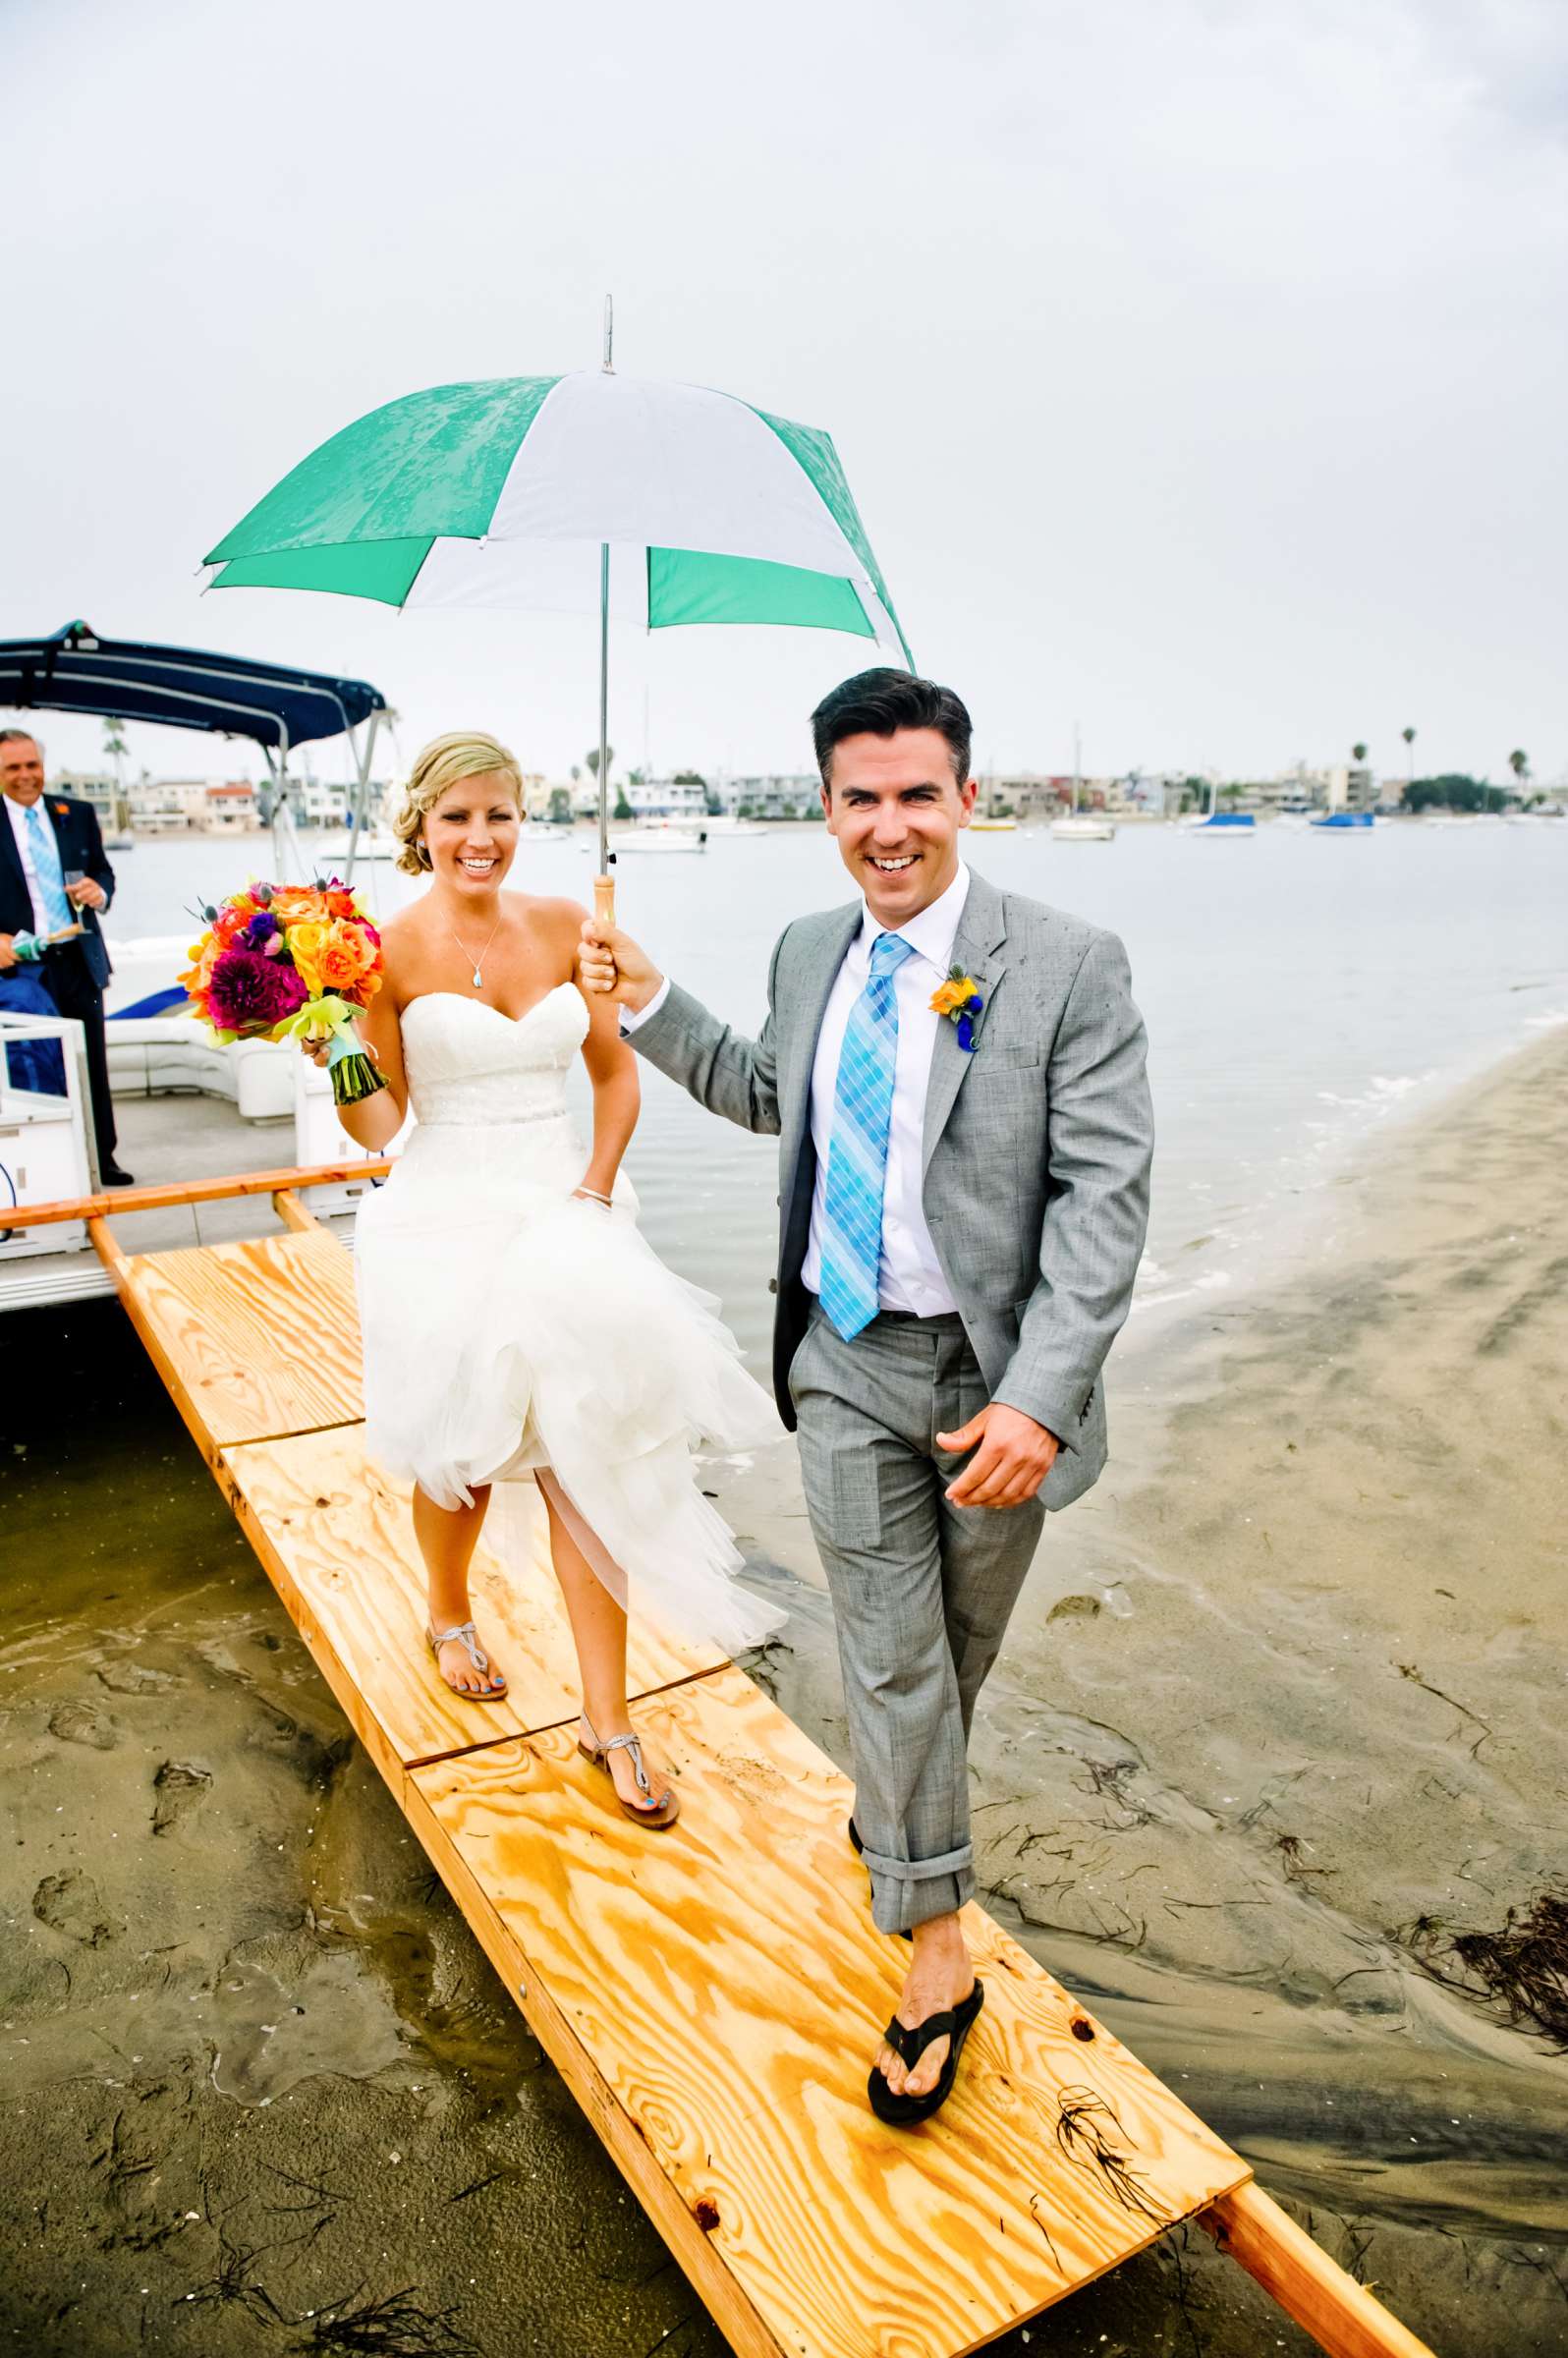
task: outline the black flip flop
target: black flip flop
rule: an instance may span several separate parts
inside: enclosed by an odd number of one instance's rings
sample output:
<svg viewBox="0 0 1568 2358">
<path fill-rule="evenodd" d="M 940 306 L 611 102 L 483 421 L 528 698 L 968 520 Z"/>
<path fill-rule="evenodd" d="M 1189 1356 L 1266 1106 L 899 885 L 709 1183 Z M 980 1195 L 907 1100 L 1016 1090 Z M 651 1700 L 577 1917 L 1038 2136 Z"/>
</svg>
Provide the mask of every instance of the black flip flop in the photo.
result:
<svg viewBox="0 0 1568 2358">
<path fill-rule="evenodd" d="M 864 1846 L 858 1832 L 853 1816 L 847 1822 L 848 1838 L 858 1858 L 864 1856 Z M 913 1941 L 913 1933 L 908 1930 L 901 1930 L 897 1936 L 907 1941 Z"/>
<path fill-rule="evenodd" d="M 929 2045 L 944 2035 L 951 2037 L 950 2049 L 936 2086 L 925 2095 L 916 2098 L 894 2094 L 880 2069 L 873 2065 L 868 2077 L 868 2090 L 871 2109 L 878 2119 L 889 2125 L 910 2126 L 925 2121 L 941 2107 L 952 2091 L 965 2041 L 983 2005 L 983 1988 L 978 1977 L 969 1995 L 955 2008 L 936 2013 L 911 2031 L 894 2016 L 884 2033 L 887 2043 L 907 2067 L 913 2067 Z"/>
</svg>

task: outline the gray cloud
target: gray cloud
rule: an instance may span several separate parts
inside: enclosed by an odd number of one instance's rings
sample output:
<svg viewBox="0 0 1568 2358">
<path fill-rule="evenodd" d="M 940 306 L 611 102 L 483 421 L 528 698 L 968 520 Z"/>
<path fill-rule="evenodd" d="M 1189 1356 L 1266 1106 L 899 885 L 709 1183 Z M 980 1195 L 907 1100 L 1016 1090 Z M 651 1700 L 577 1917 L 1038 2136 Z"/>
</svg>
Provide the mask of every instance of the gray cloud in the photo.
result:
<svg viewBox="0 0 1568 2358">
<path fill-rule="evenodd" d="M 1169 761 L 1268 769 L 1366 738 L 1392 768 L 1407 720 L 1432 761 L 1499 771 L 1518 742 L 1550 773 L 1568 758 L 1557 693 L 1568 25 L 1558 8 L 1432 0 L 1338 5 L 823 6 L 763 15 L 715 5 L 419 8 L 368 5 L 43 9 L 12 12 L 6 162 L 13 219 L 4 424 L 27 465 L 9 480 L 1 633 L 48 628 L 80 609 L 104 631 L 224 646 L 371 676 L 404 711 L 404 747 L 462 719 L 499 728 L 532 763 L 558 772 L 593 735 L 593 632 L 562 617 L 395 617 L 351 601 L 255 592 L 196 595 L 200 552 L 299 457 L 355 415 L 420 383 L 592 364 L 601 289 L 615 287 L 626 368 L 717 384 L 833 430 L 919 658 L 971 697 L 985 757 L 1063 766 L 1078 718 L 1092 767 Z M 640 749 L 645 683 L 655 760 L 805 765 L 805 710 L 862 650 L 818 635 L 672 633 L 617 644 L 616 743 Z M 153 765 L 213 766 L 207 748 L 140 738 Z M 96 732 L 51 721 L 61 758 L 89 754 Z"/>
</svg>

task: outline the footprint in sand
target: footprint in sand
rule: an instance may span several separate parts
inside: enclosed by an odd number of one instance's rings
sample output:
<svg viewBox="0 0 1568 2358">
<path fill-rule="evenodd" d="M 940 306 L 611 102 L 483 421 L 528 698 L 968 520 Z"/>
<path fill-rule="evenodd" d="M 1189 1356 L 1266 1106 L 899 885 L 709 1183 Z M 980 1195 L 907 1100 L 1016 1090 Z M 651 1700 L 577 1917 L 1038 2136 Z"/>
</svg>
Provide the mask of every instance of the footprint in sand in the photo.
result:
<svg viewBox="0 0 1568 2358">
<path fill-rule="evenodd" d="M 33 1893 L 32 1910 L 34 1917 L 48 1928 L 93 1948 L 106 1944 L 124 1931 L 124 1925 L 111 1919 L 105 1910 L 95 1881 L 84 1873 L 74 1872 L 42 1879 Z"/>
<path fill-rule="evenodd" d="M 73 1701 L 57 1705 L 48 1718 L 49 1731 L 60 1740 L 84 1745 L 102 1751 L 114 1749 L 119 1739 L 119 1732 L 111 1718 L 90 1702 Z"/>
<path fill-rule="evenodd" d="M 1057 1600 L 1045 1617 L 1049 1623 L 1077 1620 L 1088 1620 L 1098 1616 L 1103 1608 L 1100 1600 L 1084 1594 L 1071 1594 Z"/>
<path fill-rule="evenodd" d="M 129 1660 L 122 1660 L 100 1667 L 96 1674 L 100 1682 L 111 1691 L 131 1695 L 138 1695 L 167 1690 L 179 1682 L 166 1673 Z"/>
<path fill-rule="evenodd" d="M 165 1833 L 201 1802 L 213 1781 L 211 1771 L 197 1765 L 167 1761 L 160 1766 L 154 1777 L 155 1799 L 152 1825 L 154 1835 Z"/>
</svg>

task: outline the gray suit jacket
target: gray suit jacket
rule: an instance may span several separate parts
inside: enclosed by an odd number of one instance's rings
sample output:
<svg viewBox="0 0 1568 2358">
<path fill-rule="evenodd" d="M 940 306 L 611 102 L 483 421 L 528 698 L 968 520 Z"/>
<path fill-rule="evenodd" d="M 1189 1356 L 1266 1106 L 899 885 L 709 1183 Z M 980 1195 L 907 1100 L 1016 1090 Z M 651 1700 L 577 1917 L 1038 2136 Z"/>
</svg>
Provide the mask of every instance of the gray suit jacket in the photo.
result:
<svg viewBox="0 0 1568 2358">
<path fill-rule="evenodd" d="M 1117 936 L 973 875 L 953 958 L 976 981 L 986 1004 L 968 1054 L 950 1022 L 939 1025 L 924 1116 L 924 1207 L 936 1254 L 993 1399 L 1017 1407 L 1052 1432 L 1064 1444 L 1040 1495 L 1054 1509 L 1084 1493 L 1104 1467 L 1107 1443 L 1101 1367 L 1128 1309 L 1147 1225 L 1152 1130 L 1142 1020 L 1133 1002 L 1127 956 Z M 781 1416 L 794 1429 L 788 1371 L 805 1332 L 810 1303 L 801 1281 L 816 1167 L 810 1127 L 811 1072 L 830 987 L 863 917 L 859 903 L 792 922 L 774 948 L 767 1018 L 756 1040 L 742 1039 L 677 985 L 631 1036 L 635 1048 L 711 1111 L 782 1142 L 774 1383 Z"/>
</svg>

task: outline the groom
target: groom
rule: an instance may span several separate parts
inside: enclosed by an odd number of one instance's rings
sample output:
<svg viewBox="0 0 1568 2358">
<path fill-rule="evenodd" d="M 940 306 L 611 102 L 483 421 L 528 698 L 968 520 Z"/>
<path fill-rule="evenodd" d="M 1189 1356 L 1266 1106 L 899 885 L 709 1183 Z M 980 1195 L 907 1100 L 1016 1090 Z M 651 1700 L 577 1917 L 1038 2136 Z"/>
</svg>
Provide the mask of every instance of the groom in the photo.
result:
<svg viewBox="0 0 1568 2358">
<path fill-rule="evenodd" d="M 616 996 L 635 1047 L 713 1112 L 780 1140 L 781 1212 L 773 1375 L 782 1416 L 798 1432 L 808 1507 L 833 1599 L 856 1776 L 854 1839 L 868 1872 L 876 1927 L 914 1937 L 908 1978 L 868 2086 L 875 2111 L 896 2122 L 925 2118 L 945 2097 L 980 2000 L 957 1914 L 974 1889 L 966 1749 L 977 1697 L 997 1654 L 1048 1510 L 1081 1496 L 1106 1462 L 1102 1364 L 1126 1314 L 1145 1234 L 1152 1133 L 1142 1024 L 1117 937 L 971 873 L 958 853 L 976 799 L 969 711 L 950 689 L 879 668 L 836 688 L 812 715 L 825 818 L 861 898 L 790 924 L 772 952 L 766 1020 L 756 1040 L 743 1039 L 661 974 L 627 934 L 591 920 L 584 926 L 584 981 Z"/>
</svg>

